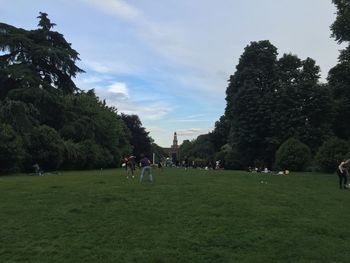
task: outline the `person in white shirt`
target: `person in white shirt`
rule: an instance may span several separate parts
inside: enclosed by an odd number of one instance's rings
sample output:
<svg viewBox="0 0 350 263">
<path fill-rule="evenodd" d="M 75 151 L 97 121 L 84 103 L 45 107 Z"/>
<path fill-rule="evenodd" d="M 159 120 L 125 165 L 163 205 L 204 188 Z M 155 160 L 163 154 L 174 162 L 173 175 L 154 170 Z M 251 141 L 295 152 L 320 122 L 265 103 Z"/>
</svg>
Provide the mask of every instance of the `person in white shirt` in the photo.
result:
<svg viewBox="0 0 350 263">
<path fill-rule="evenodd" d="M 350 164 L 350 159 L 348 159 L 340 163 L 337 169 L 337 173 L 339 178 L 339 188 L 342 189 L 346 189 L 347 187 L 348 168 L 348 167 Z"/>
</svg>

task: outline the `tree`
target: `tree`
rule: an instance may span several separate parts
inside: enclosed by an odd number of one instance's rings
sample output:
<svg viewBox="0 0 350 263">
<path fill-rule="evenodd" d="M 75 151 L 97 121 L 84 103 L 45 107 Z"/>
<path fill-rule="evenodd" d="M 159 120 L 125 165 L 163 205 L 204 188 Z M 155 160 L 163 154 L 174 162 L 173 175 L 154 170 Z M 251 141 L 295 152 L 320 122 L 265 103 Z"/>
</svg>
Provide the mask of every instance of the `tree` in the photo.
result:
<svg viewBox="0 0 350 263">
<path fill-rule="evenodd" d="M 349 144 L 347 141 L 340 139 L 336 137 L 332 137 L 325 141 L 321 147 L 319 149 L 315 157 L 316 162 L 323 172 L 334 172 L 341 161 L 348 157 L 349 151 Z"/>
<path fill-rule="evenodd" d="M 311 152 L 309 147 L 298 140 L 294 138 L 290 138 L 282 144 L 279 148 L 276 153 L 276 157 L 275 168 L 284 170 L 287 169 L 297 171 L 303 171 L 311 159 Z"/>
<path fill-rule="evenodd" d="M 149 136 L 149 134 L 142 125 L 141 121 L 137 115 L 130 115 L 122 114 L 121 117 L 130 132 L 131 136 L 131 140 L 130 141 L 133 148 L 133 155 L 137 157 L 138 158 L 143 154 L 147 156 L 151 156 L 151 143 L 152 139 Z"/>
<path fill-rule="evenodd" d="M 131 135 L 123 120 L 119 115 L 116 108 L 107 106 L 105 102 L 100 100 L 92 89 L 86 92 L 77 89 L 72 79 L 79 73 L 83 72 L 75 63 L 79 59 L 78 54 L 64 38 L 62 34 L 52 30 L 55 24 L 51 22 L 46 13 L 40 13 L 38 29 L 29 31 L 6 24 L 0 22 L 0 122 L 9 124 L 24 145 L 25 151 L 25 160 L 17 166 L 22 166 L 27 170 L 32 170 L 33 163 L 39 163 L 45 170 L 114 167 L 119 164 L 120 159 L 132 150 L 130 143 Z"/>
<path fill-rule="evenodd" d="M 22 135 L 26 133 L 31 130 L 39 124 L 37 118 L 39 114 L 38 110 L 31 104 L 27 104 L 21 101 L 13 100 L 6 100 L 1 103 L 0 108 L 0 122 L 9 124 L 13 127 L 15 131 Z"/>
<path fill-rule="evenodd" d="M 40 13 L 39 17 L 39 29 L 29 31 L 6 24 L 0 22 L 0 50 L 5 54 L 0 56 L 0 83 L 4 84 L 4 90 L 0 93 L 3 97 L 8 90 L 18 88 L 27 88 L 31 87 L 42 88 L 54 87 L 66 94 L 70 94 L 79 91 L 72 79 L 77 73 L 84 72 L 74 63 L 79 59 L 78 54 L 64 38 L 62 34 L 51 30 L 54 25 L 48 18 L 46 13 Z"/>
<path fill-rule="evenodd" d="M 192 155 L 192 151 L 193 145 L 191 141 L 189 140 L 184 140 L 180 146 L 179 149 L 179 154 L 181 157 L 182 158 L 187 157 L 191 157 Z"/>
<path fill-rule="evenodd" d="M 241 56 L 234 75 L 230 77 L 229 85 L 226 94 L 227 106 L 225 111 L 230 122 L 231 131 L 229 136 L 230 143 L 240 154 L 240 162 L 246 167 L 256 159 L 264 160 L 268 164 L 272 164 L 275 150 L 277 146 L 272 137 L 271 129 L 273 112 L 272 111 L 275 104 L 275 86 L 277 75 L 277 69 L 276 65 L 277 57 L 277 49 L 269 41 L 265 40 L 266 41 L 252 42 L 245 48 L 244 52 Z"/>
<path fill-rule="evenodd" d="M 199 135 L 192 143 L 192 148 L 189 153 L 189 156 L 208 160 L 212 160 L 214 157 L 215 152 L 215 148 L 213 143 L 211 134 L 202 134 L 204 135 Z"/>
<path fill-rule="evenodd" d="M 224 115 L 220 117 L 219 121 L 216 121 L 214 130 L 213 130 L 212 134 L 212 138 L 214 146 L 216 151 L 219 151 L 223 145 L 227 144 L 230 130 L 230 123 L 227 116 L 225 115 Z"/>
<path fill-rule="evenodd" d="M 151 145 L 151 149 L 152 155 L 154 152 L 155 156 L 155 162 L 157 163 L 161 161 L 167 157 L 168 155 L 164 150 L 163 148 L 156 144 L 157 143 L 152 142 Z"/>
<path fill-rule="evenodd" d="M 349 28 L 350 20 L 350 1 L 348 0 L 332 0 L 332 1 L 335 5 L 337 9 L 337 13 L 336 14 L 337 16 L 335 22 L 331 25 L 332 35 L 338 42 L 339 43 L 346 42 L 350 42 L 350 26 Z"/>
<path fill-rule="evenodd" d="M 278 85 L 276 88 L 276 103 L 274 113 L 274 119 L 273 128 L 275 132 L 276 141 L 280 144 L 289 138 L 294 137 L 304 142 L 315 152 L 325 139 L 331 134 L 332 100 L 330 100 L 330 92 L 329 87 L 318 83 L 320 69 L 316 64 L 314 60 L 310 58 L 302 61 L 297 56 L 289 54 L 285 54 L 278 61 Z"/>
<path fill-rule="evenodd" d="M 0 173 L 9 172 L 13 172 L 19 170 L 19 169 L 24 158 L 24 151 L 22 141 L 21 139 L 10 125 L 6 124 L 0 124 Z"/>
<path fill-rule="evenodd" d="M 329 71 L 328 80 L 333 92 L 333 98 L 335 102 L 335 114 L 333 124 L 335 135 L 343 139 L 347 139 L 350 138 L 350 128 L 344 120 L 348 120 L 350 116 L 350 48 L 349 44 L 350 40 L 350 0 L 332 0 L 337 9 L 337 14 L 335 22 L 331 25 L 332 35 L 339 43 L 347 42 L 347 47 L 343 50 L 341 50 L 338 59 L 338 64 Z"/>
<path fill-rule="evenodd" d="M 63 155 L 64 151 L 63 142 L 57 131 L 50 127 L 43 125 L 34 129 L 30 134 L 27 142 L 26 143 L 26 149 L 27 157 L 26 155 L 25 165 L 27 170 L 31 170 L 33 164 L 38 163 L 43 169 L 48 170 L 57 170 L 60 166 L 63 160 Z"/>
</svg>

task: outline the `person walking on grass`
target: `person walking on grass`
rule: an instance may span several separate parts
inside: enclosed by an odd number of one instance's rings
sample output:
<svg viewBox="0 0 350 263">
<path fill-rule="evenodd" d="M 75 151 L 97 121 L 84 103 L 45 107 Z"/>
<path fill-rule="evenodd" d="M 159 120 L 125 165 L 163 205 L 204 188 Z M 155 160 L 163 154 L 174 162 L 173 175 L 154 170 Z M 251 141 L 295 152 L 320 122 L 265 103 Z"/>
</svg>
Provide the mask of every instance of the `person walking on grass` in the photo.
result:
<svg viewBox="0 0 350 263">
<path fill-rule="evenodd" d="M 347 186 L 348 168 L 350 164 L 350 159 L 348 159 L 340 163 L 337 169 L 337 173 L 339 178 L 339 188 L 342 189 L 346 189 L 347 187 Z"/>
<path fill-rule="evenodd" d="M 141 153 L 141 158 L 140 163 L 141 169 L 142 167 L 140 178 L 140 183 L 142 183 L 145 172 L 147 172 L 149 176 L 149 179 L 152 183 L 153 181 L 153 180 L 151 172 L 151 168 L 150 164 L 151 164 L 150 160 L 142 154 Z"/>
</svg>

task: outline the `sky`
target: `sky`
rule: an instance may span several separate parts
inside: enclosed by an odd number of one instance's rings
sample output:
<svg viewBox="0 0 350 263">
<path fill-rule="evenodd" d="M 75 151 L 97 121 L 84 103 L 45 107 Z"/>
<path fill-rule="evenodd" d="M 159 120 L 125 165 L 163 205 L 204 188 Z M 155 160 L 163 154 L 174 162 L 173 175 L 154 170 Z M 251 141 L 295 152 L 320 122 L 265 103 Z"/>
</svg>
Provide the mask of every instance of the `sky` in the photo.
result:
<svg viewBox="0 0 350 263">
<path fill-rule="evenodd" d="M 0 22 L 9 24 L 26 29 L 36 29 L 38 22 L 37 17 L 40 12 L 46 12 L 53 23 L 58 24 L 53 30 L 60 32 L 80 55 L 79 66 L 87 73 L 80 74 L 75 80 L 76 85 L 83 90 L 95 89 L 97 95 L 109 105 L 117 108 L 119 113 L 134 114 L 139 116 L 143 125 L 158 145 L 169 148 L 172 143 L 173 135 L 177 131 L 179 143 L 187 139 L 192 140 L 201 134 L 205 134 L 213 130 L 215 123 L 224 113 L 226 103 L 225 99 L 229 76 L 234 74 L 235 68 L 244 49 L 252 41 L 269 40 L 278 49 L 279 57 L 286 53 L 294 54 L 303 59 L 311 56 L 321 68 L 321 81 L 325 81 L 329 69 L 335 65 L 341 47 L 330 37 L 331 33 L 329 28 L 335 19 L 335 8 L 330 0 L 88 0 L 0 0 Z"/>
</svg>

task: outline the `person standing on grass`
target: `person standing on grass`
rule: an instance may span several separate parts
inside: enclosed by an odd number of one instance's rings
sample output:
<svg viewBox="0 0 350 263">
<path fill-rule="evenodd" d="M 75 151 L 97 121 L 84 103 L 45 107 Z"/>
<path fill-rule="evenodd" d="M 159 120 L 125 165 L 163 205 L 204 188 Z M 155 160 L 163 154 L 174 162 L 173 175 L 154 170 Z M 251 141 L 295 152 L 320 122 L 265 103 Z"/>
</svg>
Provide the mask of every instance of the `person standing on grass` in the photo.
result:
<svg viewBox="0 0 350 263">
<path fill-rule="evenodd" d="M 337 169 L 337 173 L 339 178 L 339 187 L 340 189 L 347 188 L 347 184 L 348 168 L 350 164 L 350 159 L 348 159 L 340 163 Z"/>
<path fill-rule="evenodd" d="M 142 169 L 140 177 L 140 183 L 142 183 L 144 174 L 146 173 L 144 172 L 148 172 L 149 178 L 152 183 L 153 181 L 153 180 L 151 172 L 151 168 L 150 164 L 151 164 L 150 160 L 142 154 L 141 155 L 140 165 Z"/>
<path fill-rule="evenodd" d="M 129 175 L 130 173 L 133 179 L 134 178 L 135 164 L 135 156 L 132 156 L 132 155 L 127 158 L 126 166 L 127 164 L 127 179 Z"/>
</svg>

